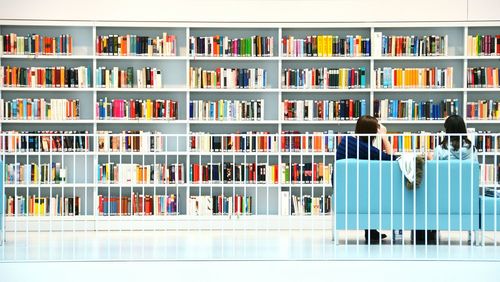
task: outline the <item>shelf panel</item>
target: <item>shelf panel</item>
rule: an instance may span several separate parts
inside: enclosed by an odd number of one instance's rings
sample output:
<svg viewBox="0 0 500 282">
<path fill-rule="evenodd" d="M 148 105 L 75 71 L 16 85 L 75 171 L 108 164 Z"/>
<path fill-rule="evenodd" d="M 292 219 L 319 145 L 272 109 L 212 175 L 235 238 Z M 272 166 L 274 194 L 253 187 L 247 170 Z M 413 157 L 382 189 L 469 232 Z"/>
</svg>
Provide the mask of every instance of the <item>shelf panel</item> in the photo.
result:
<svg viewBox="0 0 500 282">
<path fill-rule="evenodd" d="M 465 56 L 381 56 L 377 57 L 372 57 L 377 61 L 405 61 L 405 60 L 409 61 L 424 60 L 422 61 L 431 60 L 462 60 L 466 58 Z"/>
<path fill-rule="evenodd" d="M 466 89 L 464 88 L 377 88 L 373 89 L 373 92 L 462 92 Z"/>
<path fill-rule="evenodd" d="M 65 123 L 74 124 L 90 124 L 94 123 L 94 120 L 2 120 L 1 123 L 10 124 L 61 124 L 67 124 Z"/>
<path fill-rule="evenodd" d="M 276 56 L 268 57 L 228 57 L 230 56 L 224 57 L 215 57 L 205 56 L 207 57 L 199 56 L 191 56 L 190 55 L 189 60 L 194 61 L 278 61 L 280 58 Z"/>
<path fill-rule="evenodd" d="M 94 88 L 44 88 L 24 87 L 2 87 L 1 86 L 0 91 L 25 91 L 46 92 L 60 92 L 64 91 L 71 92 L 89 92 L 94 91 Z"/>
<path fill-rule="evenodd" d="M 368 56 L 353 57 L 341 56 L 323 57 L 313 56 L 295 57 L 289 56 L 291 57 L 284 56 L 280 58 L 283 61 L 368 61 L 372 58 Z"/>
<path fill-rule="evenodd" d="M 270 120 L 250 121 L 222 121 L 202 120 L 189 120 L 189 124 L 251 124 L 255 125 L 274 124 L 278 124 L 281 123 L 277 120 Z"/>
<path fill-rule="evenodd" d="M 310 125 L 317 124 L 356 124 L 357 120 L 316 120 L 310 121 L 290 120 L 281 120 L 283 121 L 279 121 L 283 124 L 312 124 Z"/>
<path fill-rule="evenodd" d="M 92 57 L 96 59 L 97 60 L 156 60 L 163 61 L 161 60 L 172 61 L 187 60 L 188 56 L 122 56 L 102 55 L 96 55 Z"/>
<path fill-rule="evenodd" d="M 189 89 L 186 88 L 178 87 L 168 87 L 164 88 L 95 88 L 95 91 L 100 92 L 185 92 Z"/>
<path fill-rule="evenodd" d="M 91 183 L 86 183 L 88 184 L 82 183 L 65 183 L 63 184 L 4 184 L 5 189 L 6 188 L 11 188 L 13 189 L 17 187 L 18 188 L 65 188 L 65 187 L 69 188 L 73 188 L 73 187 L 81 189 L 82 188 L 93 188 L 95 184 Z"/>
<path fill-rule="evenodd" d="M 467 124 L 468 123 L 479 124 L 500 124 L 500 119 L 498 120 L 492 120 L 470 119 L 466 119 Z"/>
<path fill-rule="evenodd" d="M 222 93 L 233 92 L 237 93 L 242 92 L 277 92 L 280 90 L 277 88 L 255 89 L 246 89 L 238 88 L 232 89 L 222 88 L 218 89 L 208 88 L 190 88 L 189 91 L 192 92 L 206 92 L 211 93 L 209 92 Z"/>
<path fill-rule="evenodd" d="M 95 57 L 91 55 L 0 55 L 0 59 L 50 59 L 55 60 L 53 59 L 60 60 L 91 60 Z"/>
<path fill-rule="evenodd" d="M 130 120 L 126 119 L 120 120 L 122 119 L 118 119 L 116 120 L 95 120 L 94 122 L 98 124 L 186 124 L 188 120 L 145 120 L 147 119 L 141 120 Z"/>
<path fill-rule="evenodd" d="M 305 93 L 309 92 L 314 93 L 338 93 L 336 92 L 343 93 L 367 93 L 371 92 L 371 88 L 364 88 L 344 89 L 312 89 L 298 88 L 300 89 L 294 88 L 281 88 L 281 92 L 284 93 Z"/>
<path fill-rule="evenodd" d="M 500 92 L 500 88 L 466 88 L 465 90 L 468 92 Z"/>
</svg>

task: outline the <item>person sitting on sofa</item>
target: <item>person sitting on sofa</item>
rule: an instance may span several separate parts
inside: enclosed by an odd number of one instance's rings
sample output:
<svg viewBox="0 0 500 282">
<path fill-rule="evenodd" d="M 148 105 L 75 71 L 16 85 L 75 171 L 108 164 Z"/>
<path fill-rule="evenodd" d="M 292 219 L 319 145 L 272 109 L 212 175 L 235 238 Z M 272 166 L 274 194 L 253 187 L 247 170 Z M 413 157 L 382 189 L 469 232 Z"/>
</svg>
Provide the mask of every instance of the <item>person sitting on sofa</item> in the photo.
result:
<svg viewBox="0 0 500 282">
<path fill-rule="evenodd" d="M 398 157 L 392 155 L 393 151 L 392 146 L 388 139 L 385 135 L 380 136 L 382 142 L 383 150 L 380 150 L 373 145 L 376 134 L 386 134 L 387 132 L 386 128 L 381 124 L 378 121 L 374 116 L 366 115 L 359 118 L 356 124 L 355 133 L 358 134 L 372 134 L 375 136 L 359 136 L 359 138 L 351 136 L 343 137 L 336 151 L 336 159 L 339 160 L 349 158 L 361 159 L 380 160 L 388 161 L 389 160 L 394 160 Z M 371 243 L 380 243 L 379 238 L 383 239 L 388 236 L 385 234 L 381 234 L 376 230 L 365 230 L 365 239 L 367 243 L 370 236 L 370 244 Z"/>
<path fill-rule="evenodd" d="M 460 160 L 470 160 L 471 158 L 475 161 L 478 161 L 477 153 L 471 142 L 466 136 L 467 130 L 465 123 L 462 117 L 458 115 L 450 115 L 445 121 L 444 126 L 446 134 L 456 134 L 458 135 L 445 136 L 441 142 L 441 143 L 436 146 L 433 153 L 429 153 L 427 156 L 428 159 L 441 160 L 455 159 Z M 427 244 L 437 244 L 437 230 L 427 230 Z M 416 244 L 425 244 L 425 230 L 416 230 L 415 235 Z M 462 136 L 458 134 L 465 134 Z"/>
</svg>

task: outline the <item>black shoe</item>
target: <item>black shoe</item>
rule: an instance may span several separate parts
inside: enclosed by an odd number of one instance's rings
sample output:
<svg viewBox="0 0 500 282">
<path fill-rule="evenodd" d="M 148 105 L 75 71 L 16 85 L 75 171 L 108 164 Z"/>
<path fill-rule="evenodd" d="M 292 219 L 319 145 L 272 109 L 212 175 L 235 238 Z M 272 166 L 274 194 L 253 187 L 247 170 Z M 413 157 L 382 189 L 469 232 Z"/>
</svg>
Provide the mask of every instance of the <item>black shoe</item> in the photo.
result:
<svg viewBox="0 0 500 282">
<path fill-rule="evenodd" d="M 370 232 L 370 244 L 378 244 L 382 242 L 380 241 L 384 239 L 388 236 L 386 234 L 382 234 L 377 231 L 378 230 L 365 230 L 365 242 L 369 243 L 368 242 L 368 231 Z"/>
<path fill-rule="evenodd" d="M 431 245 L 436 245 L 437 243 L 437 231 L 435 230 L 427 230 L 427 243 L 426 240 L 426 231 L 424 230 L 414 230 L 415 234 L 411 231 L 411 236 L 412 244 L 414 243 L 418 245 L 426 245 L 424 244 Z"/>
</svg>

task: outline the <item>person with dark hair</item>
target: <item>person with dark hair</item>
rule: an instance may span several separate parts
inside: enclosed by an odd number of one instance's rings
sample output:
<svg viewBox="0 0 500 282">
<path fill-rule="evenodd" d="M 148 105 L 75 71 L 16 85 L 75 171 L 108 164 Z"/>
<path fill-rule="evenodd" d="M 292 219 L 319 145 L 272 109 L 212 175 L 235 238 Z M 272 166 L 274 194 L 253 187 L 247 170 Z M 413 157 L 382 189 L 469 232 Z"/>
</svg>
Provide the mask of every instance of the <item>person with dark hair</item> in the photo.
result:
<svg viewBox="0 0 500 282">
<path fill-rule="evenodd" d="M 384 161 L 397 159 L 397 157 L 392 155 L 393 148 L 386 135 L 379 136 L 382 141 L 383 151 L 373 145 L 377 134 L 386 134 L 387 132 L 386 128 L 378 122 L 378 121 L 374 116 L 366 115 L 359 118 L 356 124 L 355 134 L 371 134 L 371 135 L 355 137 L 351 136 L 343 137 L 336 151 L 336 158 L 337 160 L 349 158 L 379 160 L 384 160 Z M 376 230 L 365 230 L 365 239 L 368 243 L 370 237 L 370 243 L 380 243 L 380 239 L 386 238 L 387 234 L 381 234 Z"/>
<path fill-rule="evenodd" d="M 444 137 L 440 144 L 435 147 L 434 154 L 429 154 L 427 159 L 442 160 L 454 159 L 461 160 L 472 159 L 476 162 L 478 158 L 472 143 L 465 134 L 467 134 L 467 130 L 466 125 L 462 117 L 458 115 L 450 115 L 445 121 L 444 126 L 446 134 L 452 134 Z M 427 230 L 427 243 L 425 238 L 426 234 L 424 230 L 415 230 L 415 239 L 417 244 L 437 244 L 437 230 Z"/>
<path fill-rule="evenodd" d="M 449 136 L 445 136 L 441 143 L 434 149 L 433 159 L 437 160 L 460 159 L 464 160 L 473 158 L 477 162 L 477 154 L 475 154 L 475 150 L 472 145 L 472 143 L 465 134 L 467 133 L 467 129 L 464 121 L 462 117 L 458 115 L 451 115 L 445 120 L 444 127 L 447 134 L 456 134 Z"/>
</svg>

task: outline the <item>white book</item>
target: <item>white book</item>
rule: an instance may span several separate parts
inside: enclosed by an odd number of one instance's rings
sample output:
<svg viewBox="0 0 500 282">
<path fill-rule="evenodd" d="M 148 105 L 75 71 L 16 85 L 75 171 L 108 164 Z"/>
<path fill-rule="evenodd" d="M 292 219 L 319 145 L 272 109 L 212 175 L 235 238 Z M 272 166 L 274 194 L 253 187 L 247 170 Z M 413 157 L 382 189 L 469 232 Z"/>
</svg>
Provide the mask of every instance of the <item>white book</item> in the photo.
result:
<svg viewBox="0 0 500 282">
<path fill-rule="evenodd" d="M 382 32 L 373 32 L 372 45 L 372 54 L 370 54 L 374 57 L 380 57 L 382 54 Z"/>
<path fill-rule="evenodd" d="M 281 215 L 285 216 L 290 215 L 290 192 L 288 191 L 280 191 L 281 195 L 280 199 L 281 203 L 280 202 L 281 208 Z"/>
</svg>

